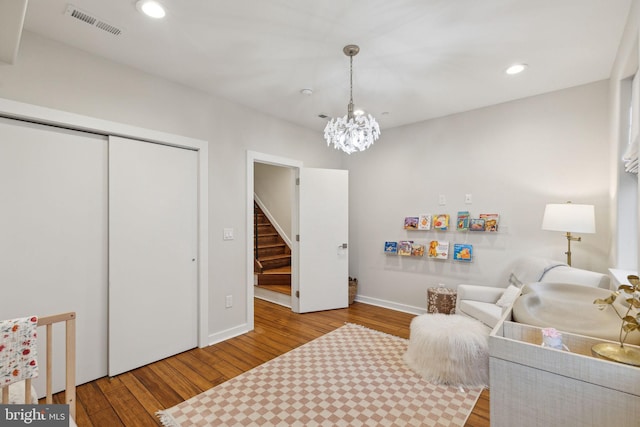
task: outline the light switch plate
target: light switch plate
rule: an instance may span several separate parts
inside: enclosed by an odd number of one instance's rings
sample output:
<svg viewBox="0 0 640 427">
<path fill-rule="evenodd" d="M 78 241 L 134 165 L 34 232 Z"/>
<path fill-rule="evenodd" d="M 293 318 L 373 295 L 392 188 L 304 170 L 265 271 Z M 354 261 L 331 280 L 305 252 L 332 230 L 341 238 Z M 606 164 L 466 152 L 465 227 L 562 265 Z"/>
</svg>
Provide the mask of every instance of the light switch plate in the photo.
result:
<svg viewBox="0 0 640 427">
<path fill-rule="evenodd" d="M 446 205 L 446 199 L 445 195 L 441 194 L 440 196 L 439 194 L 439 205 L 442 206 Z"/>
</svg>

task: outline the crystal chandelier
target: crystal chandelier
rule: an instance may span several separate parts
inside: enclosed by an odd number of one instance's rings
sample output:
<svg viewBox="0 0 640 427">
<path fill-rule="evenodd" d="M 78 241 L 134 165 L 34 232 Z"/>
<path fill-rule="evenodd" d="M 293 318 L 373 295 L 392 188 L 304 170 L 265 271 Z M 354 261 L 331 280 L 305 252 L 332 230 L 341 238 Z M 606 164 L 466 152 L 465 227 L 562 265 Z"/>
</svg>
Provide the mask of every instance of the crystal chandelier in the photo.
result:
<svg viewBox="0 0 640 427">
<path fill-rule="evenodd" d="M 334 118 L 328 122 L 323 133 L 329 147 L 332 143 L 336 149 L 340 149 L 348 154 L 358 151 L 363 151 L 373 144 L 375 140 L 379 138 L 380 134 L 380 129 L 376 120 L 369 114 L 365 116 L 364 114 L 354 115 L 354 108 L 352 92 L 353 90 L 353 56 L 358 55 L 360 48 L 356 45 L 348 45 L 343 48 L 343 52 L 350 57 L 350 98 L 347 115 L 340 118 Z"/>
</svg>

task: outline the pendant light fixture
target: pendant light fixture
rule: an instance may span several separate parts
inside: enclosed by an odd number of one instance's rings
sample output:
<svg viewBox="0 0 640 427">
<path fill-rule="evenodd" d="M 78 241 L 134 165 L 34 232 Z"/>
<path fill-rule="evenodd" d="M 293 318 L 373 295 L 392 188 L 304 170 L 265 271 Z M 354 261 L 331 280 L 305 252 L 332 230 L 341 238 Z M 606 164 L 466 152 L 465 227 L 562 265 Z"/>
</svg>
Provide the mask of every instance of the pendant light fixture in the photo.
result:
<svg viewBox="0 0 640 427">
<path fill-rule="evenodd" d="M 339 149 L 348 154 L 358 151 L 363 151 L 372 145 L 380 136 L 380 129 L 376 120 L 369 114 L 354 114 L 353 93 L 353 57 L 359 53 L 360 48 L 356 45 L 348 45 L 343 48 L 343 52 L 350 58 L 350 98 L 347 115 L 343 117 L 335 118 L 329 121 L 324 130 L 324 136 L 329 147 L 333 144 L 334 148 Z"/>
</svg>

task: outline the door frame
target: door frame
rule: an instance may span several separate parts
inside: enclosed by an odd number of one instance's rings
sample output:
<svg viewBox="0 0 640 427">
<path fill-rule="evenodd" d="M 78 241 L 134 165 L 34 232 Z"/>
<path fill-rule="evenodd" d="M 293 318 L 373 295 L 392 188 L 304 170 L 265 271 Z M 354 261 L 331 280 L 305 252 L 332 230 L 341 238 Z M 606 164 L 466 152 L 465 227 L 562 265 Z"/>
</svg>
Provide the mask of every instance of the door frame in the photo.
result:
<svg viewBox="0 0 640 427">
<path fill-rule="evenodd" d="M 197 221 L 198 251 L 198 347 L 204 347 L 209 345 L 208 338 L 208 220 L 208 141 L 191 138 L 100 119 L 6 99 L 0 98 L 0 116 L 54 126 L 109 136 L 117 136 L 146 142 L 185 148 L 196 151 L 198 155 L 198 217 Z"/>
<path fill-rule="evenodd" d="M 246 323 L 249 331 L 254 329 L 254 260 L 253 247 L 254 243 L 253 236 L 254 230 L 253 226 L 254 216 L 254 163 L 262 163 L 282 167 L 294 169 L 294 180 L 299 177 L 299 169 L 303 167 L 303 162 L 298 160 L 247 150 L 247 164 L 246 169 L 247 173 L 246 208 L 246 218 L 247 258 L 246 262 L 247 298 L 246 304 L 247 308 L 247 314 Z M 291 308 L 294 312 L 298 312 L 298 299 L 294 296 L 297 289 L 298 248 L 294 239 L 296 234 L 298 234 L 298 203 L 297 192 L 294 191 L 295 182 L 293 182 L 291 189 L 293 193 L 292 198 L 292 213 L 291 217 L 292 231 L 292 252 L 291 256 L 292 268 L 292 285 Z"/>
</svg>

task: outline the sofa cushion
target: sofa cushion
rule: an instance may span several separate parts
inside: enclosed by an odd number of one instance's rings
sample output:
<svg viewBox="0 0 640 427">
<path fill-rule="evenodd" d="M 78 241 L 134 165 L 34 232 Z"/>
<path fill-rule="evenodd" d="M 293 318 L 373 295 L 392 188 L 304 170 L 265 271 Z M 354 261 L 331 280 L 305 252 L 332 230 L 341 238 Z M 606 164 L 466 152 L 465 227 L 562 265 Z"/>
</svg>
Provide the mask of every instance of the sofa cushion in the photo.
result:
<svg viewBox="0 0 640 427">
<path fill-rule="evenodd" d="M 597 287 L 605 289 L 609 289 L 610 280 L 608 275 L 596 272 L 574 268 L 567 266 L 557 266 L 546 271 L 545 273 L 539 282 L 544 282 L 561 283 L 583 285 L 581 286 Z"/>
<path fill-rule="evenodd" d="M 515 260 L 507 270 L 508 275 L 502 286 L 506 287 L 511 280 L 511 274 L 521 283 L 525 283 L 539 282 L 548 270 L 549 271 L 559 266 L 564 266 L 568 265 L 560 261 L 530 256 L 525 256 Z"/>
<path fill-rule="evenodd" d="M 456 314 L 462 314 L 474 318 L 478 320 L 490 328 L 493 329 L 500 319 L 502 315 L 502 308 L 495 304 L 469 300 L 461 300 L 456 310 Z"/>
<path fill-rule="evenodd" d="M 496 303 L 497 307 L 505 308 L 511 306 L 518 296 L 520 295 L 521 291 L 520 287 L 517 287 L 513 285 L 509 285 L 503 294 Z"/>
</svg>

